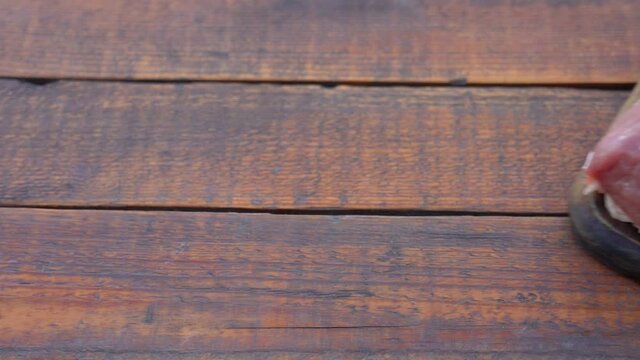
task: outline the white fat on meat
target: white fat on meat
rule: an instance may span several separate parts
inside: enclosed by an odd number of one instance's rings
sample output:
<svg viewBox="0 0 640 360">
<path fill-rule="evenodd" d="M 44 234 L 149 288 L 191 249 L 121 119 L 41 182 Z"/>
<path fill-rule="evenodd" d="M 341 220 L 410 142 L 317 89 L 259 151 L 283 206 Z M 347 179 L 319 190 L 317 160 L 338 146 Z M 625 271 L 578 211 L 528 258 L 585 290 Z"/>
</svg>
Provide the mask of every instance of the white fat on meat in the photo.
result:
<svg viewBox="0 0 640 360">
<path fill-rule="evenodd" d="M 615 219 L 616 219 L 623 222 L 631 222 L 630 218 L 614 201 L 610 196 L 606 195 L 605 196 L 605 206 L 610 215 Z"/>
<path fill-rule="evenodd" d="M 630 217 L 620 208 L 610 196 L 604 193 L 605 205 L 605 207 L 610 215 L 615 219 L 623 222 L 627 222 L 631 223 Z M 587 185 L 584 190 L 584 194 L 587 195 L 593 192 L 598 192 L 603 193 L 601 189 L 600 185 L 596 180 L 591 180 Z M 590 152 L 587 157 L 583 166 L 583 170 L 584 169 L 588 168 L 594 156 L 593 152 Z"/>
</svg>

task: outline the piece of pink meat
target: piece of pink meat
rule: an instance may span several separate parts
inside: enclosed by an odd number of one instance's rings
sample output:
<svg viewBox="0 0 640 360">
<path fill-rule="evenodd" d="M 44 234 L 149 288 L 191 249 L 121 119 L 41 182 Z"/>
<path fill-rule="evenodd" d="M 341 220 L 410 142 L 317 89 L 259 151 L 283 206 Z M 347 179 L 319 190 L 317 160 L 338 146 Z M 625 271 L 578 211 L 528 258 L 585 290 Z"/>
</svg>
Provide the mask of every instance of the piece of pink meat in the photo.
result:
<svg viewBox="0 0 640 360">
<path fill-rule="evenodd" d="M 599 141 L 587 166 L 586 171 L 591 180 L 596 181 L 600 191 L 608 195 L 615 203 L 637 227 L 640 227 L 640 102 L 636 102 L 632 107 L 618 116 L 605 136 Z"/>
</svg>

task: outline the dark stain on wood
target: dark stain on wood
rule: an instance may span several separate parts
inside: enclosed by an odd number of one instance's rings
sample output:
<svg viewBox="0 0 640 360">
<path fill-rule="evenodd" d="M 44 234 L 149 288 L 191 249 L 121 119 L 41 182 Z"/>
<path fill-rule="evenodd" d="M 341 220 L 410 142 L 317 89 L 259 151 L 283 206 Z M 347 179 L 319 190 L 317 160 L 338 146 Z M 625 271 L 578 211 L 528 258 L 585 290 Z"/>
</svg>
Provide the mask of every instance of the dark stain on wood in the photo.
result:
<svg viewBox="0 0 640 360">
<path fill-rule="evenodd" d="M 143 322 L 146 324 L 151 324 L 154 322 L 155 318 L 155 314 L 156 304 L 150 304 L 147 308 L 147 310 L 146 310 Z"/>
</svg>

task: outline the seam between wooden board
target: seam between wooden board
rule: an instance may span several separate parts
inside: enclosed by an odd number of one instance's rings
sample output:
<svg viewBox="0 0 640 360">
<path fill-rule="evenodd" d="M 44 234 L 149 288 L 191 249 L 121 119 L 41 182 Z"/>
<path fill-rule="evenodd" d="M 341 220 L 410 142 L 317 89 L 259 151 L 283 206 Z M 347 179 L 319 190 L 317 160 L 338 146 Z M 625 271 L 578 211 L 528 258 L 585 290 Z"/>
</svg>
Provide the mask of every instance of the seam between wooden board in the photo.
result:
<svg viewBox="0 0 640 360">
<path fill-rule="evenodd" d="M 568 213 L 562 212 L 517 212 L 481 211 L 435 210 L 401 209 L 328 209 L 290 209 L 286 208 L 278 209 L 239 208 L 177 207 L 147 206 L 78 206 L 68 205 L 62 206 L 40 205 L 6 205 L 0 204 L 0 208 L 58 210 L 121 211 L 152 212 L 182 212 L 260 214 L 285 215 L 356 216 L 376 216 L 409 217 L 463 216 L 482 217 L 542 217 L 561 218 L 568 217 Z"/>
<path fill-rule="evenodd" d="M 128 83 L 171 84 L 234 84 L 257 85 L 261 84 L 291 86 L 317 86 L 328 89 L 332 89 L 339 86 L 362 87 L 383 87 L 387 88 L 404 87 L 468 87 L 472 88 L 485 87 L 523 88 L 544 87 L 589 90 L 631 90 L 636 83 L 551 83 L 496 83 L 492 82 L 480 83 L 470 83 L 457 81 L 445 82 L 417 82 L 407 81 L 403 82 L 385 81 L 364 82 L 352 81 L 338 81 L 330 82 L 318 80 L 255 80 L 231 79 L 225 80 L 177 79 L 164 80 L 142 79 L 98 78 L 76 78 L 72 77 L 52 78 L 6 77 L 0 76 L 0 80 L 13 80 L 36 86 L 46 86 L 61 82 L 79 82 Z"/>
</svg>

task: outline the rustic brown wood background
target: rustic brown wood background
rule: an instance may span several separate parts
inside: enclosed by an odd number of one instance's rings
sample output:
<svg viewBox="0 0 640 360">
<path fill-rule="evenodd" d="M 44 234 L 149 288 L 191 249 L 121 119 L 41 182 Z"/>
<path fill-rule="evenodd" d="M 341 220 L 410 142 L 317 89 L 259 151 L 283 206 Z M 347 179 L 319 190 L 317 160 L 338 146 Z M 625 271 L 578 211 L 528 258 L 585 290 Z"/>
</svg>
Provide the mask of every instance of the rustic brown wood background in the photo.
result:
<svg viewBox="0 0 640 360">
<path fill-rule="evenodd" d="M 640 2 L 635 0 L 386 0 L 322 1 L 0 0 L 0 359 L 637 359 L 640 353 L 640 286 L 600 265 L 574 242 L 567 217 L 565 194 L 588 151 L 601 136 L 640 74 Z"/>
</svg>

